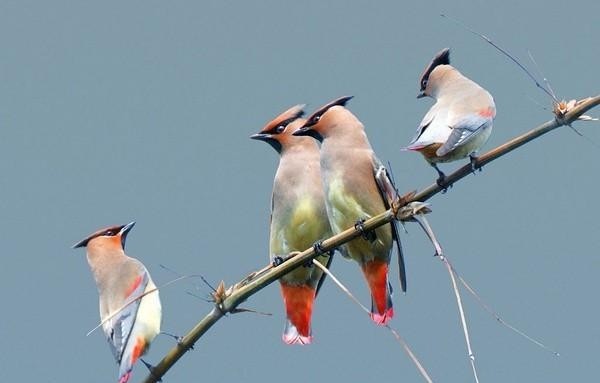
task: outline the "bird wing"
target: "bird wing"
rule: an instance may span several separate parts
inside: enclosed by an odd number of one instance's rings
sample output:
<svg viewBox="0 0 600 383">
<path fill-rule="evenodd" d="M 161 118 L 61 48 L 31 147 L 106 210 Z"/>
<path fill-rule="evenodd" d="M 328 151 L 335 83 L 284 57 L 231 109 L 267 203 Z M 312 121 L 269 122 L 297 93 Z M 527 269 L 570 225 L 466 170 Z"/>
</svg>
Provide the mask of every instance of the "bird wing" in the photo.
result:
<svg viewBox="0 0 600 383">
<path fill-rule="evenodd" d="M 442 157 L 458 147 L 466 143 L 487 127 L 489 127 L 492 122 L 492 118 L 476 114 L 469 114 L 450 127 L 452 131 L 445 143 L 436 151 L 436 155 Z"/>
<path fill-rule="evenodd" d="M 373 156 L 373 167 L 374 175 L 379 192 L 383 199 L 386 210 L 390 208 L 392 203 L 398 197 L 398 192 L 392 181 L 388 171 L 377 157 Z M 390 223 L 392 231 L 392 237 L 396 244 L 398 255 L 399 274 L 401 287 L 403 292 L 406 292 L 406 276 L 405 265 L 402 247 L 396 220 L 392 220 Z"/>
<path fill-rule="evenodd" d="M 413 139 L 410 143 L 404 150 L 419 150 L 432 144 L 441 144 L 447 141 L 447 139 L 451 133 L 451 129 L 446 122 L 448 117 L 448 107 L 442 103 L 436 102 L 425 115 L 421 122 Z"/>
<path fill-rule="evenodd" d="M 315 297 L 317 296 L 319 292 L 321 287 L 327 276 L 326 272 L 322 272 L 321 276 L 317 284 L 315 293 Z M 325 266 L 329 269 L 333 260 L 333 254 L 334 250 L 332 250 L 329 255 L 322 255 L 318 257 L 320 258 L 327 257 L 327 262 Z"/>
<path fill-rule="evenodd" d="M 419 140 L 422 136 L 425 131 L 433 121 L 435 117 L 435 112 L 432 107 L 424 117 L 418 127 L 415 135 L 409 144 L 405 149 L 410 150 L 417 150 L 434 142 L 424 142 Z"/>
<path fill-rule="evenodd" d="M 149 281 L 149 274 L 143 265 L 135 265 L 137 270 L 134 274 L 134 279 L 129 278 L 131 282 L 127 288 L 123 305 L 117 313 L 109 320 L 103 328 L 112 352 L 118 363 L 120 363 L 136 319 L 137 313 L 141 300 L 139 298 L 144 292 Z"/>
</svg>

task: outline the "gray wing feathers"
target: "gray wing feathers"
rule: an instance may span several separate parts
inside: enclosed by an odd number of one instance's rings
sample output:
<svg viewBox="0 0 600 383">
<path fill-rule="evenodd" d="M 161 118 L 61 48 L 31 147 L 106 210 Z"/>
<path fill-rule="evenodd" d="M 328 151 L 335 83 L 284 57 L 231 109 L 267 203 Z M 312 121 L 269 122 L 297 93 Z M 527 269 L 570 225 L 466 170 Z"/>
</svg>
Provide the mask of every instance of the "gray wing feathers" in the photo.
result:
<svg viewBox="0 0 600 383">
<path fill-rule="evenodd" d="M 125 307 L 109 321 L 106 334 L 109 345 L 117 362 L 120 363 L 132 330 L 134 326 L 141 299 L 137 299 Z M 149 281 L 149 273 L 143 268 L 141 276 L 141 281 L 137 286 L 126 298 L 123 305 L 142 295 L 144 292 Z"/>
<path fill-rule="evenodd" d="M 424 132 L 432 122 L 434 119 L 435 115 L 435 111 L 433 107 L 432 107 L 423 118 L 414 136 L 410 142 L 408 146 L 409 146 L 417 142 Z"/>
<path fill-rule="evenodd" d="M 477 115 L 469 115 L 461 120 L 454 126 L 451 127 L 452 131 L 446 142 L 436 151 L 436 155 L 442 157 L 458 147 L 465 144 L 486 128 L 490 126 L 492 119 Z"/>
<path fill-rule="evenodd" d="M 391 180 L 388 171 L 382 163 L 373 155 L 374 174 L 378 189 L 383 199 L 386 209 L 390 208 L 392 203 L 398 195 L 397 189 Z M 403 292 L 406 292 L 407 283 L 406 282 L 406 274 L 405 265 L 402 247 L 396 220 L 392 220 L 390 223 L 392 231 L 392 237 L 396 244 L 398 255 L 399 276 L 401 287 Z"/>
</svg>

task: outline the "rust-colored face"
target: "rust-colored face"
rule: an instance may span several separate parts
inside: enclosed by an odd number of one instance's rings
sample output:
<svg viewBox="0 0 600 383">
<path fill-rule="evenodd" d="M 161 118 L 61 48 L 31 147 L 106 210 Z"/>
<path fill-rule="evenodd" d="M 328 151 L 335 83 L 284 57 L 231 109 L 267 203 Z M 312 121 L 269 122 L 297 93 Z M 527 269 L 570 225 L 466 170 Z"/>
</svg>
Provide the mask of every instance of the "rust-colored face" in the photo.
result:
<svg viewBox="0 0 600 383">
<path fill-rule="evenodd" d="M 87 237 L 73 245 L 72 248 L 86 247 L 90 241 L 96 238 L 100 237 L 104 237 L 111 238 L 109 237 L 117 238 L 123 248 L 125 244 L 125 239 L 128 233 L 135 224 L 135 222 L 132 222 L 126 225 L 120 225 L 112 226 L 105 228 L 99 230 L 91 234 Z"/>
<path fill-rule="evenodd" d="M 323 125 L 327 125 L 320 122 L 324 116 L 329 109 L 335 106 L 345 106 L 348 101 L 354 97 L 352 96 L 345 96 L 334 100 L 323 106 L 317 110 L 310 116 L 307 119 L 304 125 L 294 132 L 293 135 L 298 136 L 311 136 L 319 141 L 323 141 L 323 135 L 321 130 Z"/>
<path fill-rule="evenodd" d="M 251 136 L 250 138 L 264 141 L 270 144 L 276 151 L 281 152 L 282 147 L 286 145 L 293 131 L 291 124 L 298 120 L 304 113 L 303 109 L 304 105 L 296 105 L 281 114 L 271 121 L 258 133 Z"/>
</svg>

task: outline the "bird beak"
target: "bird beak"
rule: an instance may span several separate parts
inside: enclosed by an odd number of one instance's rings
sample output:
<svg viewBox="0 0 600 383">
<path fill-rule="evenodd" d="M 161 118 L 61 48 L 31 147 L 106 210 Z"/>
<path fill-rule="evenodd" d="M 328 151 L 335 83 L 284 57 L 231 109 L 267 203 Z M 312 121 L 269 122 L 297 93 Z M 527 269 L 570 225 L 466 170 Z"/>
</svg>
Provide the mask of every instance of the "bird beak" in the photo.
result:
<svg viewBox="0 0 600 383">
<path fill-rule="evenodd" d="M 125 237 L 129 231 L 133 228 L 136 223 L 137 222 L 133 221 L 122 227 L 122 228 L 120 231 L 121 236 Z"/>
<path fill-rule="evenodd" d="M 427 95 L 423 92 L 425 91 L 421 91 L 421 93 L 420 91 L 416 97 L 417 99 L 425 97 Z"/>
<path fill-rule="evenodd" d="M 272 135 L 264 133 L 258 133 L 251 135 L 249 138 L 257 140 L 266 141 L 273 137 L 272 136 Z"/>
<path fill-rule="evenodd" d="M 89 239 L 87 238 L 84 239 L 74 244 L 72 247 L 74 249 L 82 247 L 85 247 L 87 244 Z"/>
<path fill-rule="evenodd" d="M 292 135 L 297 136 L 310 136 L 312 131 L 310 127 L 303 126 L 301 127 L 292 133 Z"/>
<path fill-rule="evenodd" d="M 323 137 L 320 133 L 315 130 L 310 126 L 302 126 L 294 132 L 293 131 L 292 135 L 297 136 L 309 136 L 315 139 L 320 142 L 322 142 L 324 138 Z"/>
<path fill-rule="evenodd" d="M 124 227 L 120 230 L 121 244 L 122 248 L 125 249 L 125 245 L 126 239 L 128 232 L 132 229 L 136 222 L 134 221 L 133 221 L 123 226 Z"/>
</svg>

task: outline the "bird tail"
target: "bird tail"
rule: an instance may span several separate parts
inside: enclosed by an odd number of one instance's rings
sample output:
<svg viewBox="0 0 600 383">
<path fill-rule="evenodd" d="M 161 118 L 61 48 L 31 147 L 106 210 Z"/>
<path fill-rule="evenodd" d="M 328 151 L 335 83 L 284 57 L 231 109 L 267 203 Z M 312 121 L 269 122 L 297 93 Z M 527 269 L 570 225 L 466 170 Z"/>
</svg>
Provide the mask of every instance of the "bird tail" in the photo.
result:
<svg viewBox="0 0 600 383">
<path fill-rule="evenodd" d="M 386 325 L 394 315 L 393 306 L 391 296 L 391 287 L 388 282 L 388 263 L 381 261 L 373 261 L 363 264 L 363 271 L 371 292 L 372 303 L 371 308 L 371 318 L 377 325 Z"/>
<path fill-rule="evenodd" d="M 120 363 L 119 374 L 119 383 L 126 383 L 129 381 L 133 367 L 139 358 L 144 354 L 147 349 L 148 343 L 141 337 L 131 341 L 134 341 L 133 347 L 126 349 L 123 355 Z"/>
<path fill-rule="evenodd" d="M 131 370 L 130 370 L 120 377 L 119 382 L 120 383 L 127 383 L 131 375 Z"/>
<path fill-rule="evenodd" d="M 299 285 L 299 286 L 281 283 L 281 289 L 286 311 L 287 319 L 283 334 L 281 339 L 287 344 L 294 344 L 305 345 L 312 343 L 311 322 L 313 304 L 315 297 L 315 289 L 307 285 Z"/>
<path fill-rule="evenodd" d="M 400 148 L 401 151 L 420 151 L 426 147 L 427 146 L 431 144 L 431 142 L 421 142 L 417 141 L 415 142 L 414 142 L 405 147 Z"/>
</svg>

